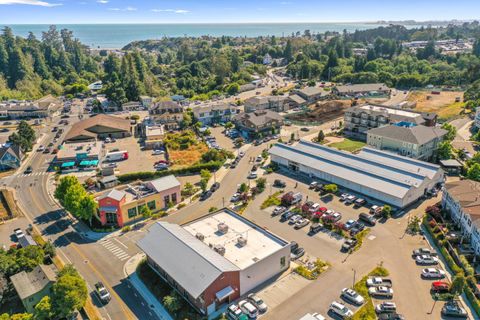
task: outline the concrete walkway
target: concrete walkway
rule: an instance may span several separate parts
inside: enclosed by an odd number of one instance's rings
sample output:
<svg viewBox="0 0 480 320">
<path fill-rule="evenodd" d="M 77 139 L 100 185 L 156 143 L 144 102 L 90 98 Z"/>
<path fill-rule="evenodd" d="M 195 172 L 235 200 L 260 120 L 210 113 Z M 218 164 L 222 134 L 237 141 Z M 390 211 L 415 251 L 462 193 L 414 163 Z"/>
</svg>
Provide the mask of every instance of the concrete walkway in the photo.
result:
<svg viewBox="0 0 480 320">
<path fill-rule="evenodd" d="M 142 297 L 150 308 L 152 312 L 156 314 L 159 319 L 164 320 L 173 320 L 173 319 L 163 306 L 157 299 L 143 283 L 138 276 L 136 272 L 136 269 L 141 260 L 146 256 L 139 253 L 128 260 L 124 266 L 124 270 L 125 276 L 128 279 L 130 283 L 135 289 Z"/>
</svg>

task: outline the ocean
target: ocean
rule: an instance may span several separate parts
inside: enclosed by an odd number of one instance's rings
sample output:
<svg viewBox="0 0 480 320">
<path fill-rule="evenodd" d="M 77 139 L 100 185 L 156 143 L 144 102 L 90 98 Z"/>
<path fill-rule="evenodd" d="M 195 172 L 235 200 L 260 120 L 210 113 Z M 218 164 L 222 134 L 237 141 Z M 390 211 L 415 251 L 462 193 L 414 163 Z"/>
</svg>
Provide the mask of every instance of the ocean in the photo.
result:
<svg viewBox="0 0 480 320">
<path fill-rule="evenodd" d="M 197 37 L 206 35 L 211 36 L 244 36 L 251 37 L 276 35 L 274 36 L 291 35 L 293 32 L 309 30 L 313 33 L 322 33 L 326 31 L 334 31 L 341 32 L 346 29 L 348 31 L 362 30 L 379 27 L 379 24 L 357 23 L 253 23 L 233 24 L 57 24 L 57 30 L 65 28 L 73 31 L 75 37 L 85 44 L 93 48 L 98 48 L 119 49 L 131 42 L 136 40 L 159 39 L 165 37 L 179 37 L 186 36 Z M 40 38 L 43 31 L 48 30 L 49 25 L 39 24 L 21 24 L 16 25 L 7 25 L 13 29 L 14 34 L 21 36 L 27 36 L 29 32 L 33 32 L 36 36 Z M 409 28 L 417 26 L 410 25 Z"/>
</svg>

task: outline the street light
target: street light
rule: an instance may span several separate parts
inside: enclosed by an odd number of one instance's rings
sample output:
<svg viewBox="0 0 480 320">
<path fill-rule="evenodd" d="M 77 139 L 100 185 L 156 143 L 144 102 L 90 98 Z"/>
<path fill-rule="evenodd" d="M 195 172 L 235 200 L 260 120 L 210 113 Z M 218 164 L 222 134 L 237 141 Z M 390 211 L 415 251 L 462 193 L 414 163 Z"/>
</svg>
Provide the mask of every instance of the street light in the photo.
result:
<svg viewBox="0 0 480 320">
<path fill-rule="evenodd" d="M 352 289 L 353 289 L 355 285 L 356 275 L 356 271 L 353 267 L 352 269 L 353 273 L 353 280 Z"/>
</svg>

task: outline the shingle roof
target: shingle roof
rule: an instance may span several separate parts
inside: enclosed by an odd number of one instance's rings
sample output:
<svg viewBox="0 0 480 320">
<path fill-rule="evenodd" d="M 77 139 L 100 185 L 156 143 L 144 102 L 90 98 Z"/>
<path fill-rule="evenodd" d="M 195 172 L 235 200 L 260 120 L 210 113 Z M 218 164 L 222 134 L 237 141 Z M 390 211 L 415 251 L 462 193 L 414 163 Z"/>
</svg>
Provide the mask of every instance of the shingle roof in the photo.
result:
<svg viewBox="0 0 480 320">
<path fill-rule="evenodd" d="M 256 126 L 262 126 L 266 124 L 271 121 L 282 121 L 283 117 L 277 113 L 270 110 L 260 110 L 252 113 L 244 113 L 236 115 L 233 119 L 234 121 L 245 122 L 249 122 Z"/>
<path fill-rule="evenodd" d="M 291 100 L 298 104 L 302 104 L 306 103 L 306 100 L 301 97 L 300 96 L 295 94 L 296 95 L 292 95 L 288 97 Z"/>
<path fill-rule="evenodd" d="M 418 125 L 410 127 L 401 126 L 397 125 L 390 125 L 371 129 L 367 132 L 370 134 L 384 137 L 414 144 L 422 145 L 427 143 L 431 141 L 436 138 L 440 138 L 444 136 L 447 132 L 446 130 L 440 128 L 432 127 L 427 127 L 422 125 Z"/>
<path fill-rule="evenodd" d="M 158 222 L 151 226 L 148 233 L 143 239 L 139 240 L 137 244 L 148 256 L 152 260 L 192 296 L 196 299 L 224 272 L 235 271 L 240 270 L 236 266 L 191 234 L 185 229 L 178 225 L 165 222 Z"/>
<path fill-rule="evenodd" d="M 297 91 L 309 97 L 319 95 L 324 96 L 329 94 L 329 92 L 325 91 L 323 88 L 319 87 L 310 87 L 308 86 L 304 88 Z"/>
<path fill-rule="evenodd" d="M 46 285 L 50 282 L 54 282 L 56 278 L 54 271 L 48 266 L 44 265 L 39 265 L 30 272 L 23 271 L 12 276 L 10 278 L 14 286 L 17 293 L 22 300 L 29 297 L 45 288 Z"/>
<path fill-rule="evenodd" d="M 148 183 L 156 192 L 160 192 L 166 190 L 176 187 L 180 186 L 180 183 L 173 174 L 168 176 L 162 177 L 149 182 Z"/>
<path fill-rule="evenodd" d="M 96 132 L 91 131 L 93 127 L 97 126 L 108 127 L 112 129 L 112 131 L 123 131 L 130 132 L 130 120 L 124 119 L 117 117 L 104 114 L 98 114 L 98 115 L 91 117 L 76 123 L 72 127 L 68 133 L 65 138 L 66 141 L 73 139 L 80 136 L 96 137 Z"/>
</svg>

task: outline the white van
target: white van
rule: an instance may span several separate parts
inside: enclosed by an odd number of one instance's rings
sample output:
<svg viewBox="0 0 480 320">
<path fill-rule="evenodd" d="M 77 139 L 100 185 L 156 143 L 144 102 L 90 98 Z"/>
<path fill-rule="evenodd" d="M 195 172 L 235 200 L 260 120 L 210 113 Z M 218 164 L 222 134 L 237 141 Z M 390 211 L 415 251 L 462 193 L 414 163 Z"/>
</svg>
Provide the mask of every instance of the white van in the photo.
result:
<svg viewBox="0 0 480 320">
<path fill-rule="evenodd" d="M 243 313 L 244 312 L 249 318 L 253 319 L 257 318 L 258 314 L 258 309 L 250 302 L 246 300 L 243 300 L 239 302 L 239 306 Z"/>
</svg>

